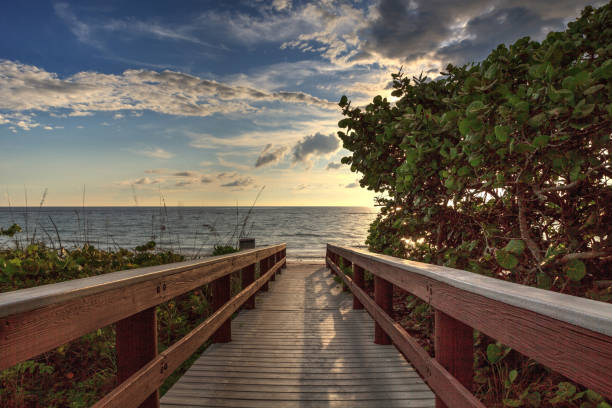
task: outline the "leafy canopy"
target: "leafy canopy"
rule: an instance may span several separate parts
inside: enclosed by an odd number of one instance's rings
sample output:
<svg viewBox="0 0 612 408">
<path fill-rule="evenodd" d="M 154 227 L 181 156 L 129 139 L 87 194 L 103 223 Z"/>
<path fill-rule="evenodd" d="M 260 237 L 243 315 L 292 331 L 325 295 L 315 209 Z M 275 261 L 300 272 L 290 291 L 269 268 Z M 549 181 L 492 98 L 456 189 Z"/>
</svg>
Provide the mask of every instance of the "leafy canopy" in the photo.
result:
<svg viewBox="0 0 612 408">
<path fill-rule="evenodd" d="M 434 81 L 422 76 L 410 79 L 401 72 L 393 75 L 393 96 L 399 98 L 395 104 L 378 95 L 365 108 L 353 107 L 345 95 L 340 101 L 344 117 L 339 123 L 339 136 L 352 154 L 341 161 L 362 174 L 360 185 L 383 194 L 378 200 L 383 209 L 371 226 L 367 243 L 371 250 L 464 269 L 549 288 L 555 283 L 564 289 L 568 283 L 605 276 L 612 250 L 610 231 L 612 194 L 610 165 L 612 104 L 612 8 L 609 4 L 597 9 L 586 7 L 578 20 L 569 24 L 565 32 L 551 32 L 541 44 L 524 37 L 508 47 L 500 44 L 483 62 L 460 66 L 449 65 Z"/>
</svg>

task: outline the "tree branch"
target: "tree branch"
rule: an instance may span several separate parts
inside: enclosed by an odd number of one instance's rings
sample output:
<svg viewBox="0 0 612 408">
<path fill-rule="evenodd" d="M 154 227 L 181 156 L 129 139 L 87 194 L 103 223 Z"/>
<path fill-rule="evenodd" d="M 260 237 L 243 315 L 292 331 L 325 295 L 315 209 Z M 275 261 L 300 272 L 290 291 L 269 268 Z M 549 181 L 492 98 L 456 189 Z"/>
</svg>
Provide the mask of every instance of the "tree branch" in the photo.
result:
<svg viewBox="0 0 612 408">
<path fill-rule="evenodd" d="M 521 237 L 525 242 L 530 251 L 536 260 L 540 263 L 541 259 L 540 251 L 537 244 L 533 240 L 530 235 L 525 212 L 525 208 L 523 191 L 518 188 L 517 196 L 517 200 L 519 213 L 518 217 Z"/>
</svg>

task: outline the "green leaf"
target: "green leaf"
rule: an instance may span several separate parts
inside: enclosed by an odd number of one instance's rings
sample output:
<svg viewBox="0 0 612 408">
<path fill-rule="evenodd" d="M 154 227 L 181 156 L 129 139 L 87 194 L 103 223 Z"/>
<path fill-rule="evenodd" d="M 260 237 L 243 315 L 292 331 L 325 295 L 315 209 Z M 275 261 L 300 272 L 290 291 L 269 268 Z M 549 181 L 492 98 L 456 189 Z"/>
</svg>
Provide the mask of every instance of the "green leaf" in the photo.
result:
<svg viewBox="0 0 612 408">
<path fill-rule="evenodd" d="M 466 110 L 466 114 L 476 114 L 480 112 L 485 109 L 486 109 L 486 106 L 479 100 L 475 100 L 477 101 L 474 101 L 468 106 Z"/>
<path fill-rule="evenodd" d="M 537 128 L 541 126 L 546 120 L 546 116 L 544 113 L 540 113 L 531 117 L 528 121 L 528 125 L 529 125 L 534 128 Z"/>
<path fill-rule="evenodd" d="M 470 167 L 466 166 L 462 166 L 457 172 L 458 175 L 462 177 L 468 176 L 471 172 L 472 171 Z"/>
<path fill-rule="evenodd" d="M 518 375 L 518 371 L 516 370 L 511 370 L 509 373 L 509 379 L 510 383 L 514 383 Z"/>
<path fill-rule="evenodd" d="M 343 108 L 347 105 L 348 101 L 348 99 L 346 95 L 343 95 L 340 100 L 339 105 L 339 106 Z"/>
<path fill-rule="evenodd" d="M 504 248 L 504 250 L 511 253 L 518 255 L 522 254 L 525 248 L 525 244 L 522 240 L 518 239 L 512 239 Z"/>
<path fill-rule="evenodd" d="M 598 85 L 594 85 L 586 89 L 583 93 L 585 95 L 590 95 L 595 93 L 604 88 L 605 88 L 605 85 L 601 84 L 596 84 Z"/>
<path fill-rule="evenodd" d="M 586 274 L 586 266 L 581 260 L 575 259 L 568 262 L 565 267 L 565 270 L 568 277 L 569 278 L 574 281 L 579 281 L 583 279 Z"/>
<path fill-rule="evenodd" d="M 596 104 L 580 104 L 582 105 L 577 105 L 573 112 L 572 113 L 572 117 L 580 119 L 588 116 L 593 112 L 595 105 Z"/>
<path fill-rule="evenodd" d="M 544 134 L 540 134 L 533 139 L 532 144 L 535 146 L 539 148 L 546 147 L 548 144 L 549 140 L 549 136 Z"/>
<path fill-rule="evenodd" d="M 509 134 L 509 129 L 507 126 L 497 125 L 494 129 L 495 135 L 498 141 L 503 142 L 507 142 Z"/>
<path fill-rule="evenodd" d="M 529 75 L 535 78 L 541 78 L 543 77 L 546 66 L 545 64 L 537 64 L 539 65 L 534 65 L 529 68 Z"/>
<path fill-rule="evenodd" d="M 500 347 L 495 344 L 489 344 L 487 348 L 487 358 L 490 363 L 494 364 L 500 360 L 501 356 L 502 353 Z"/>
<path fill-rule="evenodd" d="M 498 264 L 503 268 L 507 269 L 511 269 L 515 268 L 518 264 L 518 259 L 512 254 L 504 250 L 496 250 L 496 259 Z"/>
<path fill-rule="evenodd" d="M 466 118 L 466 119 L 461 120 L 458 124 L 458 128 L 461 135 L 464 136 L 467 134 L 470 129 L 470 120 Z"/>
<path fill-rule="evenodd" d="M 469 160 L 469 164 L 473 167 L 477 167 L 481 164 L 482 160 L 482 157 L 480 156 L 471 156 Z"/>
<path fill-rule="evenodd" d="M 484 75 L 485 79 L 490 80 L 495 78 L 497 74 L 498 70 L 498 66 L 496 63 L 492 63 L 486 71 Z"/>
<path fill-rule="evenodd" d="M 612 59 L 608 59 L 598 68 L 593 71 L 593 77 L 597 79 L 608 79 L 612 78 Z"/>
<path fill-rule="evenodd" d="M 576 387 L 572 383 L 566 382 L 560 382 L 558 385 L 558 389 L 555 397 L 550 402 L 554 403 L 565 402 L 567 401 L 576 394 Z"/>
</svg>

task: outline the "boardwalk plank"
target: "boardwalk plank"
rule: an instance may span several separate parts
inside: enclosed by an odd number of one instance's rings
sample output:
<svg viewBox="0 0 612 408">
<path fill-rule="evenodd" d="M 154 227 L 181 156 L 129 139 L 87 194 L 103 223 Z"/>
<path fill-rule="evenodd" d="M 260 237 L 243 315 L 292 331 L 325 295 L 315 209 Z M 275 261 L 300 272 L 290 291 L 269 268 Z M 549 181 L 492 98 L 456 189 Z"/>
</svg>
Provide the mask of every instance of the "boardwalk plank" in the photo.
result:
<svg viewBox="0 0 612 408">
<path fill-rule="evenodd" d="M 232 343 L 211 345 L 161 400 L 161 408 L 192 407 L 279 408 L 374 408 L 381 407 L 430 408 L 434 406 L 434 397 L 429 388 L 393 346 L 380 346 L 373 343 L 374 323 L 364 310 L 352 310 L 352 297 L 340 288 L 322 265 L 288 264 L 288 268 L 270 286 L 270 291 L 257 297 L 255 309 L 242 311 L 232 322 Z"/>
</svg>

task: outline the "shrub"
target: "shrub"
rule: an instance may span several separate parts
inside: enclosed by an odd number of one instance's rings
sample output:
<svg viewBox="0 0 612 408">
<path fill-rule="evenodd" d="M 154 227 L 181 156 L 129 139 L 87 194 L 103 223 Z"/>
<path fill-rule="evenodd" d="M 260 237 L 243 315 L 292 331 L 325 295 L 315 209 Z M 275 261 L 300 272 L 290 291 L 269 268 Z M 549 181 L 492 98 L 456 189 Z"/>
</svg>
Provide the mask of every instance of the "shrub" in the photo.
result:
<svg viewBox="0 0 612 408">
<path fill-rule="evenodd" d="M 393 75 L 393 95 L 400 99 L 394 104 L 378 95 L 365 109 L 352 107 L 345 95 L 340 102 L 345 118 L 339 122 L 341 140 L 352 155 L 342 159 L 353 171 L 362 172 L 361 185 L 384 195 L 380 214 L 371 226 L 367 243 L 372 250 L 463 269 L 550 289 L 583 293 L 592 281 L 608 277 L 612 248 L 609 227 L 612 223 L 611 200 L 610 140 L 612 109 L 612 8 L 610 4 L 596 10 L 588 6 L 577 21 L 570 23 L 566 32 L 551 32 L 541 44 L 524 37 L 509 47 L 500 44 L 483 62 L 458 67 L 449 65 L 439 78 L 432 80 L 422 77 L 410 79 L 401 73 Z"/>
<path fill-rule="evenodd" d="M 439 78 L 407 78 L 402 72 L 392 75 L 394 103 L 378 95 L 365 108 L 353 107 L 345 95 L 340 100 L 343 116 L 338 134 L 350 155 L 341 161 L 362 174 L 360 185 L 381 194 L 377 200 L 382 209 L 369 230 L 367 243 L 371 251 L 462 269 L 502 279 L 604 301 L 612 301 L 612 288 L 609 284 L 612 249 L 610 229 L 612 222 L 612 169 L 610 165 L 612 115 L 612 2 L 598 9 L 586 7 L 577 21 L 569 23 L 566 32 L 551 32 L 541 44 L 524 37 L 509 47 L 500 44 L 483 62 L 460 66 L 449 65 Z M 554 406 L 609 407 L 602 397 L 590 390 L 581 391 L 566 380 L 477 332 L 475 339 L 475 390 L 488 406 Z M 415 299 L 407 303 L 407 331 L 431 338 L 431 325 L 427 325 L 427 306 Z"/>
</svg>

